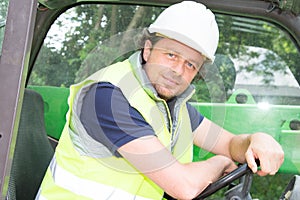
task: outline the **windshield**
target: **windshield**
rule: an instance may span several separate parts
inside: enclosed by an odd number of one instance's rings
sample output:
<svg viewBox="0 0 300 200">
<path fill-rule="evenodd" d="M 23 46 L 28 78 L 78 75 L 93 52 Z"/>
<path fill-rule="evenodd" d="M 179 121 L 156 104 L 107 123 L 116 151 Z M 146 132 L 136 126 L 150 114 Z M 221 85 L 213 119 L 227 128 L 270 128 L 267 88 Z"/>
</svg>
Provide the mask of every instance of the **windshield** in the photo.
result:
<svg viewBox="0 0 300 200">
<path fill-rule="evenodd" d="M 236 93 L 242 90 L 246 91 L 247 95 L 257 103 L 263 102 L 275 105 L 300 105 L 300 90 L 299 86 L 300 74 L 298 64 L 300 60 L 299 52 L 287 34 L 278 27 L 268 22 L 261 20 L 227 15 L 217 14 L 217 20 L 220 31 L 220 39 L 215 61 L 213 66 L 208 66 L 204 77 L 196 77 L 193 83 L 197 89 L 193 98 L 194 102 L 212 102 L 221 103 L 226 102 Z M 124 45 L 127 38 L 128 30 L 140 31 L 138 29 L 149 25 L 163 9 L 158 7 L 126 6 L 118 5 L 84 5 L 69 10 L 61 16 L 51 28 L 36 63 L 29 82 L 30 85 L 43 85 L 63 87 L 68 87 L 72 84 L 80 81 L 99 69 L 128 56 L 134 51 L 132 38 Z M 116 10 L 122 14 L 113 16 Z"/>
</svg>

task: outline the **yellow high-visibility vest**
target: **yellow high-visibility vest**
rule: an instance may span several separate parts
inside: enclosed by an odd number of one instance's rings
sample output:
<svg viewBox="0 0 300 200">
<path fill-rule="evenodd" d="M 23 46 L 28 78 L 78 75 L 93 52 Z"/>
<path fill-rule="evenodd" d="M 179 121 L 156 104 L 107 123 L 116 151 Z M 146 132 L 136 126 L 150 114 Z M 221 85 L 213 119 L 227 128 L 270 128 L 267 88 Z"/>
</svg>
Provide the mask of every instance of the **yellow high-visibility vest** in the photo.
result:
<svg viewBox="0 0 300 200">
<path fill-rule="evenodd" d="M 92 85 L 101 82 L 108 82 L 120 88 L 122 92 L 132 107 L 139 111 L 144 118 L 153 128 L 158 138 L 165 147 L 169 149 L 179 162 L 187 163 L 192 161 L 193 146 L 191 124 L 187 108 L 186 107 L 186 101 L 190 96 L 180 104 L 179 115 L 177 119 L 177 126 L 170 130 L 175 130 L 173 134 L 169 129 L 166 122 L 168 119 L 172 123 L 169 111 L 167 108 L 169 118 L 158 108 L 157 102 L 163 103 L 167 107 L 166 101 L 158 98 L 154 99 L 153 95 L 143 87 L 134 73 L 129 60 L 114 64 L 97 72 L 82 82 L 71 86 L 69 100 L 68 98 L 69 110 L 67 114 L 67 120 L 53 158 L 48 168 L 40 189 L 38 195 L 39 199 L 69 199 L 73 200 L 78 199 L 114 199 L 118 200 L 131 199 L 162 199 L 164 191 L 158 186 L 123 158 L 118 158 L 114 156 L 102 145 L 92 139 L 85 131 L 79 119 L 81 103 L 85 93 Z M 176 135 L 176 143 L 171 147 L 172 140 L 175 136 Z M 95 145 L 94 149 L 89 147 Z"/>
</svg>

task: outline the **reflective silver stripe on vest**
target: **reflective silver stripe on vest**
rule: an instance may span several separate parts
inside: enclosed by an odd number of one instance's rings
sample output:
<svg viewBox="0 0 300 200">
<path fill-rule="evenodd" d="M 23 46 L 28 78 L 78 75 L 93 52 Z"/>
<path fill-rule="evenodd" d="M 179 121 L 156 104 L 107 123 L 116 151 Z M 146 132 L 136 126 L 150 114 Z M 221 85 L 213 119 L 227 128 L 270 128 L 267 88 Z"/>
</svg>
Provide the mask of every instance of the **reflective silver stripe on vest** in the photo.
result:
<svg viewBox="0 0 300 200">
<path fill-rule="evenodd" d="M 132 194 L 120 189 L 92 181 L 80 178 L 67 171 L 58 165 L 54 156 L 50 164 L 49 168 L 52 174 L 54 182 L 58 186 L 70 191 L 75 194 L 87 197 L 92 199 L 107 200 L 121 200 L 119 199 L 126 200 L 150 200 L 150 199 Z"/>
<path fill-rule="evenodd" d="M 42 196 L 40 192 L 36 195 L 35 200 L 48 200 L 46 198 Z"/>
</svg>

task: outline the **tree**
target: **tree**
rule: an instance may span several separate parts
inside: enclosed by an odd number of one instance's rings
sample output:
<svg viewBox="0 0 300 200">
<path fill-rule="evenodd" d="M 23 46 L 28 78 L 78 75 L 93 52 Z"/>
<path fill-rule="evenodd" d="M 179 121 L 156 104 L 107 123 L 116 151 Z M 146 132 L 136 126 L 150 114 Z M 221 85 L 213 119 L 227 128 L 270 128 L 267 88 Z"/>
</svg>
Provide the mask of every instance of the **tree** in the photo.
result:
<svg viewBox="0 0 300 200">
<path fill-rule="evenodd" d="M 70 20 L 80 21 L 80 26 L 76 27 L 74 32 L 66 35 L 66 39 L 61 53 L 64 55 L 77 73 L 76 74 L 75 82 L 82 80 L 86 77 L 104 66 L 106 66 L 118 59 L 121 60 L 123 55 L 136 50 L 133 34 L 137 33 L 131 29 L 140 31 L 140 28 L 148 26 L 162 9 L 160 8 L 134 6 L 123 6 L 109 5 L 105 6 L 101 5 L 94 6 L 88 5 L 82 5 L 84 6 L 77 7 L 75 11 L 78 15 Z"/>
<path fill-rule="evenodd" d="M 121 60 L 137 48 L 134 44 L 135 39 L 133 36 L 136 32 L 128 30 L 138 30 L 139 28 L 146 27 L 153 21 L 162 10 L 162 8 L 156 7 L 111 5 L 93 5 L 78 6 L 66 15 L 69 19 L 69 23 L 74 24 L 74 28 L 70 29 L 65 35 L 65 39 L 62 43 L 62 47 L 58 52 L 67 63 L 68 67 L 57 69 L 58 70 L 68 69 L 69 73 L 68 77 L 74 82 L 78 82 L 102 67 L 108 65 L 117 60 Z M 273 71 L 284 71 L 287 64 L 296 76 L 297 80 L 300 81 L 300 71 L 297 67 L 300 58 L 296 48 L 288 38 L 276 27 L 269 23 L 260 21 L 226 15 L 217 15 L 217 19 L 220 29 L 220 41 L 217 53 L 221 55 L 228 55 L 232 59 L 245 60 L 245 66 L 241 67 L 239 71 L 252 71 L 264 77 L 265 83 L 271 83 L 273 79 Z M 230 93 L 229 83 L 235 75 L 232 71 L 226 71 L 223 64 L 218 63 L 218 84 L 210 85 L 210 91 L 207 91 L 208 84 L 214 82 L 212 76 L 206 80 L 196 79 L 195 84 L 197 88 L 207 88 L 205 93 L 201 92 L 196 96 L 198 100 L 210 101 L 212 94 L 218 94 L 225 92 L 227 97 Z M 247 62 L 250 58 L 256 59 L 261 55 L 257 52 L 251 51 L 246 47 L 259 46 L 262 48 L 271 49 L 273 53 L 267 54 L 264 60 L 260 64 Z M 220 102 L 224 101 L 224 94 L 214 97 L 215 101 Z M 62 19 L 58 24 L 63 27 L 65 23 Z M 72 81 L 64 81 L 71 83 Z"/>
<path fill-rule="evenodd" d="M 279 72 L 285 74 L 288 67 L 292 72 L 299 83 L 300 81 L 300 70 L 297 64 L 300 60 L 299 52 L 287 35 L 277 27 L 275 25 L 263 21 L 225 15 L 217 15 L 217 19 L 220 31 L 220 37 L 215 66 L 210 68 L 208 75 L 205 80 L 196 79 L 194 83 L 198 89 L 194 99 L 207 102 L 225 102 L 231 94 L 230 85 L 234 84 L 236 75 L 240 73 L 252 73 L 262 78 L 265 85 L 272 85 L 274 81 L 274 74 Z M 230 70 L 229 61 L 224 62 L 224 58 L 218 57 L 218 55 L 227 55 L 229 59 L 237 60 L 239 64 L 239 70 L 236 71 Z M 290 101 L 285 98 L 276 100 L 276 103 L 286 103 Z"/>
<path fill-rule="evenodd" d="M 8 0 L 2 0 L 0 3 L 0 49 L 2 49 L 2 45 L 4 37 L 4 30 L 6 17 L 7 13 L 8 5 Z"/>
<path fill-rule="evenodd" d="M 37 61 L 35 65 L 35 70 L 32 71 L 30 80 L 29 81 L 29 85 L 46 85 L 62 87 L 63 86 L 68 86 L 73 83 L 74 79 L 74 78 L 68 69 L 69 66 L 66 60 L 57 52 L 53 48 L 49 48 L 45 46 L 43 46 L 41 51 L 43 52 L 43 53 L 39 55 L 39 59 Z"/>
</svg>

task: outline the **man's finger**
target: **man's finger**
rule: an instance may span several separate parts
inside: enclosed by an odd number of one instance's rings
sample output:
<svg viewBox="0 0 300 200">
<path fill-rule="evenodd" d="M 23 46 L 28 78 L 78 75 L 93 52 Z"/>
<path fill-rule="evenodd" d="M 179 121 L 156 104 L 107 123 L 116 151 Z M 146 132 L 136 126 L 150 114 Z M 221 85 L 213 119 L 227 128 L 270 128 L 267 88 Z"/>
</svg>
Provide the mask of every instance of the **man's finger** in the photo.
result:
<svg viewBox="0 0 300 200">
<path fill-rule="evenodd" d="M 256 163 L 254 154 L 253 153 L 250 149 L 248 149 L 245 155 L 246 160 L 249 167 L 252 171 L 253 173 L 257 173 L 257 169 L 258 167 Z"/>
</svg>

